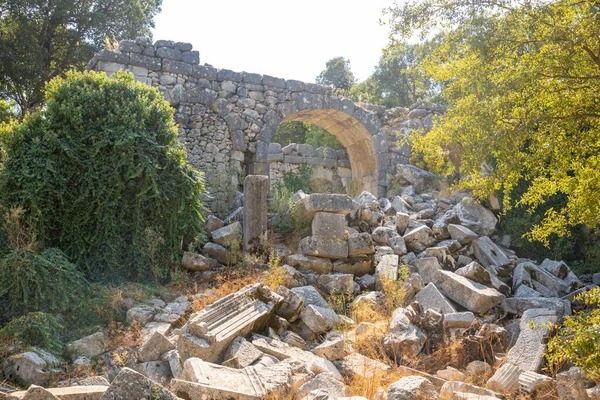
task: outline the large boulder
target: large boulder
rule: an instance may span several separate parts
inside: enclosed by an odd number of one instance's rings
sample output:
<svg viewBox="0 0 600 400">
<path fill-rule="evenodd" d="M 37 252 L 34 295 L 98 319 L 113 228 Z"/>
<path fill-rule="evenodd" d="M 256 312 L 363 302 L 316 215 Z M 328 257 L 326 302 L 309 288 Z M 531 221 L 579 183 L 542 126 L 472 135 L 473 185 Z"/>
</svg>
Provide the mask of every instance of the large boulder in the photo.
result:
<svg viewBox="0 0 600 400">
<path fill-rule="evenodd" d="M 431 192 L 439 189 L 439 177 L 432 173 L 421 169 L 415 166 L 407 164 L 402 165 L 398 165 L 397 175 L 405 184 L 412 185 L 417 193 Z"/>
<path fill-rule="evenodd" d="M 165 400 L 177 400 L 177 397 L 157 383 L 137 372 L 128 368 L 123 368 L 115 378 L 109 387 L 99 399 L 102 400 L 142 399 Z"/>
<path fill-rule="evenodd" d="M 384 337 L 383 342 L 384 349 L 392 359 L 400 359 L 403 357 L 413 358 L 417 356 L 422 349 L 428 337 L 418 327 L 412 324 L 406 315 L 406 310 L 403 308 L 399 308 L 394 311 L 390 324 L 390 333 Z"/>
<path fill-rule="evenodd" d="M 461 225 L 465 226 L 476 233 L 483 236 L 490 236 L 494 231 L 498 220 L 492 212 L 476 202 L 474 199 L 467 197 L 454 206 L 453 210 L 460 220 Z"/>
<path fill-rule="evenodd" d="M 471 311 L 478 314 L 484 314 L 493 307 L 501 303 L 505 296 L 496 290 L 472 281 L 466 278 L 451 272 L 442 270 L 438 270 L 437 275 L 437 281 L 436 285 L 443 294 L 452 300 Z"/>
<path fill-rule="evenodd" d="M 14 355 L 6 359 L 3 365 L 4 376 L 14 381 L 19 379 L 23 381 L 38 385 L 42 385 L 47 384 L 52 377 L 57 375 L 62 371 L 57 368 L 62 364 L 60 360 L 51 354 L 41 349 L 33 348 L 30 351 Z"/>
<path fill-rule="evenodd" d="M 407 400 L 430 399 L 437 399 L 440 398 L 432 383 L 424 377 L 414 375 L 412 376 L 406 376 L 388 386 L 387 399 L 390 400 Z"/>
<path fill-rule="evenodd" d="M 425 250 L 426 248 L 431 247 L 437 243 L 437 240 L 431 229 L 425 225 L 423 225 L 412 230 L 404 234 L 404 239 L 408 250 L 419 253 Z"/>
</svg>

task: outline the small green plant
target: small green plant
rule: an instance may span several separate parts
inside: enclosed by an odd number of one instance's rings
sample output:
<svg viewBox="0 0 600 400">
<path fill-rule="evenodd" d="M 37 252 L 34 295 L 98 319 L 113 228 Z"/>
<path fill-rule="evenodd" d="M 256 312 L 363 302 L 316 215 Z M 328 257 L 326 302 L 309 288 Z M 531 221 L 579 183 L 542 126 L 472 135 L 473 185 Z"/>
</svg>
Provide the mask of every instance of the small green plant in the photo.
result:
<svg viewBox="0 0 600 400">
<path fill-rule="evenodd" d="M 293 194 L 300 190 L 304 191 L 306 193 L 310 193 L 311 179 L 313 175 L 313 170 L 311 166 L 306 164 L 301 164 L 297 170 L 284 172 L 282 178 L 281 183 L 286 190 L 290 193 Z"/>
<path fill-rule="evenodd" d="M 328 296 L 327 301 L 334 311 L 338 314 L 349 316 L 351 316 L 352 312 L 352 304 L 355 298 L 354 293 L 341 293 L 337 294 L 332 294 Z"/>
<path fill-rule="evenodd" d="M 264 276 L 263 282 L 272 290 L 277 290 L 281 286 L 285 286 L 289 284 L 289 277 L 287 272 L 281 264 L 282 258 L 278 256 L 273 253 L 272 252 L 267 263 L 267 270 Z"/>
<path fill-rule="evenodd" d="M 64 327 L 64 322 L 60 316 L 41 312 L 33 312 L 10 321 L 5 327 L 0 330 L 0 336 L 13 341 L 22 346 L 38 346 L 60 352 L 62 346 L 60 334 Z"/>
<path fill-rule="evenodd" d="M 551 366 L 559 367 L 567 361 L 579 367 L 592 379 L 600 380 L 600 288 L 595 288 L 589 291 L 576 296 L 575 301 L 581 301 L 590 309 L 570 316 L 565 316 L 563 324 L 556 326 L 556 335 L 549 340 L 546 358 Z"/>
</svg>

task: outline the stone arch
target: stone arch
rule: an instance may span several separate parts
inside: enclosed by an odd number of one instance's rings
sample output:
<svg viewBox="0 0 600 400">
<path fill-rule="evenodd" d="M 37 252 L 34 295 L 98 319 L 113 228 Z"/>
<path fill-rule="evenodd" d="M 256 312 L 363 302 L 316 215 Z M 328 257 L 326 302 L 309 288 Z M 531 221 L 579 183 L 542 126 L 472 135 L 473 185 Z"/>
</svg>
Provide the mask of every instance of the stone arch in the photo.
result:
<svg viewBox="0 0 600 400">
<path fill-rule="evenodd" d="M 268 146 L 279 123 L 296 121 L 312 123 L 326 130 L 335 136 L 345 148 L 349 157 L 352 174 L 352 179 L 360 185 L 361 190 L 365 190 L 379 196 L 384 195 L 386 190 L 385 175 L 388 159 L 387 139 L 384 133 L 379 133 L 381 123 L 375 113 L 368 111 L 356 106 L 350 99 L 329 98 L 338 101 L 339 107 L 315 108 L 308 107 L 302 110 L 289 110 L 283 118 L 273 111 L 268 112 L 265 116 L 265 123 L 258 140 L 253 169 L 255 173 L 269 174 L 269 167 L 267 162 L 268 152 Z M 305 101 L 301 103 L 310 103 L 310 101 Z"/>
</svg>

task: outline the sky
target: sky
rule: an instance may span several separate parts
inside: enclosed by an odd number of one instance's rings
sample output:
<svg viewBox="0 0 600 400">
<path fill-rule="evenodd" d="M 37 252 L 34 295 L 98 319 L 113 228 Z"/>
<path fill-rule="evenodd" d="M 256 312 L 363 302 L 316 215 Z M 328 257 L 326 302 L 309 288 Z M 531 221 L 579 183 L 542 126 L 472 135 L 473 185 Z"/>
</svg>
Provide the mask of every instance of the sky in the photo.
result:
<svg viewBox="0 0 600 400">
<path fill-rule="evenodd" d="M 349 59 L 352 72 L 359 81 L 368 78 L 374 70 L 381 54 L 381 50 L 388 42 L 389 27 L 379 25 L 383 9 L 392 5 L 394 0 L 302 0 L 298 1 L 278 0 L 163 0 L 162 11 L 155 18 L 154 40 L 161 39 L 193 43 L 194 50 L 200 51 L 200 64 L 206 63 L 220 69 L 228 69 L 238 72 L 243 71 L 314 83 L 316 77 L 325 67 L 326 61 L 339 56 Z"/>
</svg>

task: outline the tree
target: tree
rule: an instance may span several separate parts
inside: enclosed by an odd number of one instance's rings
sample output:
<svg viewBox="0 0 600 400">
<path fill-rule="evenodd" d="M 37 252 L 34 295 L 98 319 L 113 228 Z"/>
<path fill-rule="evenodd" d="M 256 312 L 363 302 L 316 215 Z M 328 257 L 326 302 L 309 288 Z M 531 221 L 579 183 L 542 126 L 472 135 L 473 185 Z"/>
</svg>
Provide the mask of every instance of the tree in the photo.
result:
<svg viewBox="0 0 600 400">
<path fill-rule="evenodd" d="M 355 78 L 350 69 L 350 61 L 342 57 L 336 57 L 326 62 L 326 68 L 316 77 L 316 83 L 332 86 L 339 89 L 348 90 L 355 82 Z"/>
<path fill-rule="evenodd" d="M 192 237 L 202 229 L 201 200 L 204 190 L 202 175 L 188 165 L 185 147 L 177 141 L 178 131 L 173 119 L 173 110 L 158 90 L 134 81 L 133 75 L 121 71 L 111 78 L 102 73 L 90 72 L 84 73 L 68 72 L 66 78 L 55 78 L 47 84 L 45 108 L 28 116 L 20 123 L 14 122 L 0 129 L 1 144 L 5 155 L 0 173 L 0 201 L 3 211 L 21 207 L 41 248 L 59 248 L 92 279 L 149 277 L 162 278 L 179 257 L 182 238 Z"/>
<path fill-rule="evenodd" d="M 557 195 L 566 197 L 565 207 L 547 209 L 542 220 L 533 227 L 528 237 L 547 243 L 550 235 L 565 236 L 571 227 L 583 224 L 594 229 L 600 220 L 600 106 L 600 11 L 594 2 L 559 0 L 551 3 L 507 0 L 485 1 L 475 8 L 468 0 L 415 0 L 389 10 L 390 22 L 398 35 L 406 37 L 418 30 L 424 35 L 441 28 L 449 29 L 443 45 L 425 68 L 437 79 L 447 82 L 443 93 L 450 108 L 436 127 L 425 136 L 414 135 L 415 149 L 424 153 L 428 164 L 442 173 L 450 173 L 459 169 L 464 178 L 460 186 L 473 188 L 476 195 L 482 198 L 499 191 L 503 193 L 503 206 L 507 209 L 515 205 L 526 206 L 533 211 Z M 513 189 L 524 180 L 529 186 L 519 198 L 512 199 Z"/>
<path fill-rule="evenodd" d="M 63 75 L 68 69 L 82 70 L 94 53 L 102 48 L 106 39 L 110 41 L 150 34 L 150 29 L 153 25 L 152 19 L 160 10 L 162 0 L 116 0 L 112 1 L 92 0 L 87 1 L 65 0 L 0 0 L 0 99 L 16 101 L 22 115 L 33 110 L 42 104 L 44 83 L 55 77 Z"/>
</svg>

